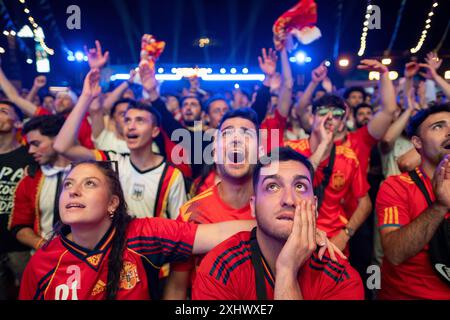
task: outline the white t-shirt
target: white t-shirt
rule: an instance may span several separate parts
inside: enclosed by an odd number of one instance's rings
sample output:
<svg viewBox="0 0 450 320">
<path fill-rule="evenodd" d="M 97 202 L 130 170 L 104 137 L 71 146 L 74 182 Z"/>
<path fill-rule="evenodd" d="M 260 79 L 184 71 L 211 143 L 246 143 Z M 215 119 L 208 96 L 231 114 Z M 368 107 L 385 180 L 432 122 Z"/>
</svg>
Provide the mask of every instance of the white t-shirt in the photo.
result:
<svg viewBox="0 0 450 320">
<path fill-rule="evenodd" d="M 116 137 L 115 133 L 109 130 L 105 129 L 104 129 L 97 138 L 92 137 L 92 139 L 95 145 L 96 149 L 103 150 L 109 150 L 113 151 L 117 153 L 128 153 L 130 152 L 125 140 L 120 139 Z"/>
<path fill-rule="evenodd" d="M 54 205 L 56 193 L 58 178 L 58 173 L 63 171 L 62 181 L 70 170 L 70 166 L 65 168 L 59 167 L 54 167 L 47 165 L 45 166 L 40 166 L 44 176 L 44 179 L 39 196 L 39 206 L 41 214 L 40 219 L 41 232 L 40 236 L 44 238 L 49 239 L 53 231 L 54 209 L 55 209 Z"/>
<path fill-rule="evenodd" d="M 414 145 L 407 139 L 401 136 L 395 141 L 394 146 L 390 152 L 382 156 L 382 161 L 383 173 L 386 178 L 392 175 L 398 175 L 402 173 L 399 168 L 397 162 L 400 157 L 409 151 L 414 148 Z"/>
<path fill-rule="evenodd" d="M 138 218 L 153 217 L 157 199 L 156 199 L 163 172 L 168 164 L 164 161 L 156 167 L 145 171 L 141 171 L 132 164 L 129 154 L 120 154 L 108 151 L 107 154 L 110 160 L 118 161 L 119 178 L 123 189 L 128 208 L 129 213 Z M 175 168 L 172 179 L 169 184 L 169 189 L 167 204 L 167 212 L 163 212 L 160 216 L 165 218 L 176 219 L 178 215 L 180 207 L 187 201 L 186 191 L 182 172 Z"/>
</svg>

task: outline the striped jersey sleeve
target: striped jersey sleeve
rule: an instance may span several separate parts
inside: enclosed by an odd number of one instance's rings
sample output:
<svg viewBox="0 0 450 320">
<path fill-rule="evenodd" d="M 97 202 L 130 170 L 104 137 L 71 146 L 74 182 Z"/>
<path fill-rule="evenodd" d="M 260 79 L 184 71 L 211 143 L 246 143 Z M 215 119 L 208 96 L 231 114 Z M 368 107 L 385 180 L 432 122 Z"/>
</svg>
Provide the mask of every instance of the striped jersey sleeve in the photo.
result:
<svg viewBox="0 0 450 320">
<path fill-rule="evenodd" d="M 187 223 L 161 218 L 144 218 L 132 220 L 127 237 L 127 247 L 148 259 L 154 265 L 159 267 L 166 263 L 186 260 L 191 256 L 196 233 L 198 225 Z"/>
</svg>

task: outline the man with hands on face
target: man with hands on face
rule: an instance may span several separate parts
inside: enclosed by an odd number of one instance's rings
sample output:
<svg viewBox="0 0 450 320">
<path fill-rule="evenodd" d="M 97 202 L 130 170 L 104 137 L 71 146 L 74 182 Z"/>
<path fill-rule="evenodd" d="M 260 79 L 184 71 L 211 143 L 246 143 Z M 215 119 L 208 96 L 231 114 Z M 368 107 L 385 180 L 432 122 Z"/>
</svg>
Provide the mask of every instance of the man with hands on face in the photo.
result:
<svg viewBox="0 0 450 320">
<path fill-rule="evenodd" d="M 317 223 L 320 229 L 325 231 L 332 242 L 341 250 L 346 250 L 349 239 L 367 218 L 371 210 L 371 203 L 368 194 L 369 187 L 357 155 L 354 150 L 345 145 L 335 145 L 334 140 L 338 132 L 345 124 L 344 120 L 346 111 L 345 103 L 340 97 L 333 95 L 326 95 L 313 102 L 313 121 L 311 138 L 285 142 L 286 145 L 308 158 L 315 169 L 314 186 L 317 190 L 316 195 L 318 199 L 318 214 Z M 342 200 L 350 195 L 354 196 L 357 202 L 355 210 L 351 212 L 345 208 Z"/>
<path fill-rule="evenodd" d="M 448 229 L 450 214 L 450 106 L 444 104 L 435 106 L 418 112 L 411 120 L 407 131 L 412 142 L 422 158 L 422 162 L 420 166 L 409 172 L 387 178 L 381 187 L 377 197 L 376 210 L 384 254 L 382 269 L 380 299 L 429 299 L 450 300 L 450 282 L 448 258 L 449 254 L 449 238 L 444 229 Z"/>
<path fill-rule="evenodd" d="M 308 159 L 289 148 L 276 149 L 266 158 L 262 159 L 255 168 L 253 182 L 255 193 L 250 202 L 252 211 L 257 221 L 257 227 L 251 232 L 241 232 L 223 242 L 209 253 L 203 260 L 197 272 L 197 276 L 193 288 L 193 299 L 241 300 L 286 299 L 364 299 L 363 287 L 359 275 L 350 266 L 344 257 L 339 257 L 334 262 L 325 252 L 325 248 L 317 249 L 316 238 L 316 202 L 313 191 L 313 169 Z"/>
</svg>

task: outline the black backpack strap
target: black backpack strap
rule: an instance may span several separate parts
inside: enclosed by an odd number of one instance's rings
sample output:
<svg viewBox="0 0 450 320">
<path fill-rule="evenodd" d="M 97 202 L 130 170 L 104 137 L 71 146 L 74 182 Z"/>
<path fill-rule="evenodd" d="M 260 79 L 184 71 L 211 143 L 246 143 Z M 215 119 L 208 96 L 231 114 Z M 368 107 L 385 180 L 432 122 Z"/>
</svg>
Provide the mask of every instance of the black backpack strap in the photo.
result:
<svg viewBox="0 0 450 320">
<path fill-rule="evenodd" d="M 318 210 L 319 210 L 322 204 L 323 203 L 325 190 L 329 183 L 333 170 L 335 161 L 336 153 L 336 145 L 333 145 L 331 152 L 329 161 L 327 167 L 323 170 L 324 176 L 321 182 L 318 186 L 314 188 L 314 192 L 317 197 L 318 201 L 317 211 Z"/>
<path fill-rule="evenodd" d="M 424 196 L 425 197 L 429 207 L 433 202 L 431 199 L 429 192 L 428 192 L 424 183 L 420 178 L 416 171 L 415 170 L 411 170 L 413 171 L 408 172 L 409 175 L 414 182 L 421 191 Z"/>
<path fill-rule="evenodd" d="M 255 271 L 255 278 L 257 298 L 259 300 L 267 300 L 266 288 L 265 283 L 264 272 L 264 268 L 262 262 L 262 258 L 261 253 L 259 247 L 257 243 L 256 234 L 256 226 L 251 232 L 251 237 L 250 241 L 251 249 L 251 261 Z"/>
</svg>

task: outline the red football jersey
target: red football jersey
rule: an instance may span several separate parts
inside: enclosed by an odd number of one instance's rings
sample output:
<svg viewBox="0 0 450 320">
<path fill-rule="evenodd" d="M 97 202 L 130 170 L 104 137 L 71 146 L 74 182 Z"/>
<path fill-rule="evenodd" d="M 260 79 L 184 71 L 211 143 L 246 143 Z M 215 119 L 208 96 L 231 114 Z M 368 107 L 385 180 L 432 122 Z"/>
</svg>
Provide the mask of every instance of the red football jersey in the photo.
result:
<svg viewBox="0 0 450 320">
<path fill-rule="evenodd" d="M 232 208 L 221 199 L 218 190 L 218 186 L 220 184 L 213 186 L 189 201 L 180 208 L 180 214 L 177 219 L 178 221 L 191 222 L 197 224 L 219 223 L 220 222 L 235 220 L 253 220 L 254 218 L 251 213 L 251 209 L 249 204 L 239 209 Z M 171 264 L 171 269 L 175 271 L 192 271 L 191 276 L 191 282 L 195 281 L 195 267 L 199 265 L 204 255 L 197 255 L 185 262 Z"/>
<path fill-rule="evenodd" d="M 385 258 L 383 260 L 381 275 L 381 290 L 379 296 L 382 299 L 437 299 L 450 300 L 450 287 L 440 279 L 433 269 L 428 252 L 428 244 L 417 254 L 396 267 Z M 378 226 L 382 229 L 388 227 L 399 227 L 406 226 L 418 217 L 428 206 L 427 202 L 423 194 L 410 177 L 408 173 L 404 173 L 400 175 L 388 177 L 381 186 L 377 197 L 376 206 L 376 211 L 378 218 Z M 416 172 L 423 181 L 431 197 L 433 202 L 435 199 L 430 178 L 425 175 L 421 169 L 416 168 Z M 448 218 L 450 213 L 445 216 Z"/>
<path fill-rule="evenodd" d="M 287 125 L 287 118 L 281 115 L 277 109 L 276 109 L 273 115 L 268 116 L 261 122 L 260 129 L 262 130 L 261 139 L 265 148 L 266 153 L 268 153 L 274 148 L 279 147 L 283 145 L 284 135 L 284 131 Z M 266 142 L 266 144 L 263 143 Z"/>
<path fill-rule="evenodd" d="M 357 157 L 353 150 L 345 146 L 341 145 L 336 147 L 336 156 L 332 174 L 328 185 L 325 189 L 323 202 L 319 212 L 317 223 L 318 228 L 326 232 L 329 238 L 333 237 L 343 229 L 348 222 L 347 218 L 351 213 L 346 213 L 343 204 L 343 200 L 351 191 L 356 198 L 360 198 L 367 194 L 370 187 L 362 171 Z M 288 141 L 284 144 L 290 147 L 300 153 L 309 158 L 312 154 L 308 139 L 293 141 Z M 314 182 L 314 186 L 319 185 L 323 179 L 323 171 L 327 166 L 330 159 L 326 159 L 320 163 L 319 168 L 315 171 Z"/>
<path fill-rule="evenodd" d="M 372 148 L 378 143 L 378 140 L 371 136 L 368 130 L 368 126 L 367 125 L 354 131 L 348 133 L 346 139 L 342 141 L 337 141 L 335 145 L 343 145 L 353 150 L 357 156 L 364 175 L 367 176 L 371 152 Z"/>
<path fill-rule="evenodd" d="M 111 228 L 93 250 L 88 250 L 79 246 L 63 236 L 55 238 L 44 248 L 37 251 L 30 261 L 25 270 L 21 285 L 19 299 L 28 300 L 101 300 L 105 299 L 108 268 L 108 259 L 116 228 Z M 161 266 L 165 263 L 185 260 L 191 256 L 197 225 L 179 222 L 161 218 L 147 218 L 145 219 L 135 219 L 128 225 L 126 246 L 123 256 L 123 266 L 120 276 L 119 289 L 117 295 L 117 300 L 145 300 L 157 296 L 159 271 Z"/>
<path fill-rule="evenodd" d="M 251 251 L 250 244 L 251 232 L 240 232 L 222 243 L 209 252 L 203 260 L 197 272 L 197 276 L 193 288 L 193 300 L 257 300 L 255 272 L 251 259 Z M 320 262 L 316 251 L 311 257 L 301 268 L 298 274 L 298 281 L 304 300 L 364 300 L 364 292 L 362 282 L 358 273 L 344 259 L 334 263 L 326 254 Z M 275 278 L 263 257 L 265 284 L 267 297 L 270 301 L 274 299 L 274 290 Z"/>
<path fill-rule="evenodd" d="M 367 179 L 368 170 L 369 170 L 370 157 L 372 148 L 379 142 L 371 136 L 368 130 L 368 126 L 367 125 L 354 131 L 348 133 L 345 140 L 337 141 L 336 144 L 341 146 L 341 144 L 350 148 L 354 151 L 357 156 L 360 163 L 361 170 L 363 174 L 365 179 Z M 358 199 L 350 192 L 345 199 L 345 206 L 346 210 L 349 215 L 348 217 L 351 217 L 351 215 L 356 209 L 358 205 Z"/>
</svg>

